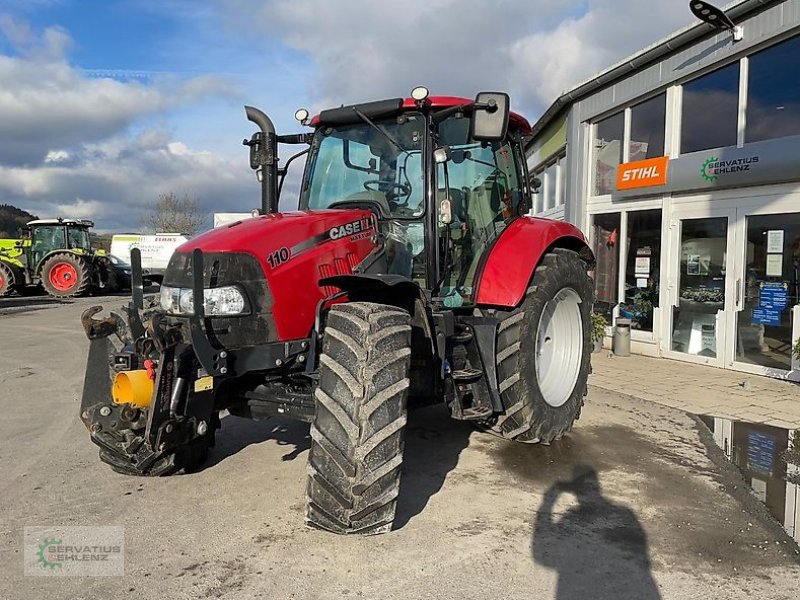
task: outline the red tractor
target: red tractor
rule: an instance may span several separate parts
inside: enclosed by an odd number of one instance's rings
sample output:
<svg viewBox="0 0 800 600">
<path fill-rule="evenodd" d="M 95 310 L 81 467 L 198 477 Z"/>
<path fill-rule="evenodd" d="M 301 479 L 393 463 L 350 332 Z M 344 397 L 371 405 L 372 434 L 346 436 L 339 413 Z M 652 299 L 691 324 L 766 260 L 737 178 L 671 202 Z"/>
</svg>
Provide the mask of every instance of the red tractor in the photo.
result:
<svg viewBox="0 0 800 600">
<path fill-rule="evenodd" d="M 311 133 L 278 136 L 268 116 L 249 106 L 246 116 L 261 128 L 246 144 L 262 187 L 263 214 L 201 234 L 178 248 L 166 269 L 159 299 L 145 307 L 135 254 L 133 299 L 124 311 L 96 321 L 97 306 L 83 314 L 83 324 L 91 343 L 80 414 L 103 461 L 117 472 L 134 475 L 166 475 L 198 468 L 213 444 L 221 410 L 246 418 L 290 417 L 312 424 L 305 512 L 307 523 L 337 533 L 381 533 L 392 528 L 400 481 L 407 410 L 417 406 L 444 402 L 455 419 L 471 421 L 512 441 L 550 443 L 569 431 L 581 412 L 590 366 L 591 253 L 581 232 L 568 223 L 528 217 L 531 195 L 523 147 L 531 125 L 510 110 L 506 93 L 479 93 L 476 99 L 429 97 L 426 88 L 416 88 L 411 97 L 330 108 L 309 121 L 304 110 L 297 118 L 314 129 Z M 293 157 L 308 153 L 297 212 L 278 213 L 278 197 L 287 169 L 278 167 L 278 143 L 308 146 Z"/>
</svg>

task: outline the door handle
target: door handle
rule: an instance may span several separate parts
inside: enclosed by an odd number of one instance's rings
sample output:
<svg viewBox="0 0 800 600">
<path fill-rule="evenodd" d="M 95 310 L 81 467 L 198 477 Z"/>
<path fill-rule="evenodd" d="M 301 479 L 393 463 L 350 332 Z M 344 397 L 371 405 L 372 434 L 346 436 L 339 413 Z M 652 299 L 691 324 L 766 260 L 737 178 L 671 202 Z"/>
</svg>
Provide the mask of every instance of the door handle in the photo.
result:
<svg viewBox="0 0 800 600">
<path fill-rule="evenodd" d="M 741 307 L 742 303 L 741 293 L 742 283 L 742 279 L 736 279 L 735 300 L 735 305 L 737 309 Z"/>
</svg>

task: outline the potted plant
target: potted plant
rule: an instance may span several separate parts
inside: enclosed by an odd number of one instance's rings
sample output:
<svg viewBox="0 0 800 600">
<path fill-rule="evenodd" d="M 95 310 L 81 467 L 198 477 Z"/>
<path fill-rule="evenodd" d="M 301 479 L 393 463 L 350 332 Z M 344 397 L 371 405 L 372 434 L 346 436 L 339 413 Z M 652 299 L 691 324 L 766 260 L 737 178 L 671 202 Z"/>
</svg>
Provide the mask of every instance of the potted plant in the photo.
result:
<svg viewBox="0 0 800 600">
<path fill-rule="evenodd" d="M 591 336 L 594 347 L 594 352 L 599 352 L 602 348 L 602 343 L 605 336 L 605 329 L 608 323 L 605 317 L 601 314 L 591 311 L 591 317 L 592 323 Z"/>
</svg>

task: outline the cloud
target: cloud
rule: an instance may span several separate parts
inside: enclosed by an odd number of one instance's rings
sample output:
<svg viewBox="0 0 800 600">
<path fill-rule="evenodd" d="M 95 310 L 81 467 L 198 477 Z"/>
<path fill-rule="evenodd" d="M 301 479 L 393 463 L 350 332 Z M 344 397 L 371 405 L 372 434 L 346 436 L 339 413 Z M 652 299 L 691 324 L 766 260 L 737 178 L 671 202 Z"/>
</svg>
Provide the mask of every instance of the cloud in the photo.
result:
<svg viewBox="0 0 800 600">
<path fill-rule="evenodd" d="M 0 127 L 0 163 L 15 165 L 39 165 L 54 151 L 68 150 L 72 146 L 102 140 L 125 130 L 141 118 L 164 110 L 210 97 L 229 97 L 234 91 L 230 83 L 220 76 L 204 76 L 188 79 L 166 76 L 155 79 L 151 86 L 138 82 L 85 76 L 69 64 L 66 54 L 73 43 L 69 35 L 58 27 L 47 28 L 37 37 L 26 24 L 5 16 L 0 19 L 0 32 L 15 48 L 14 55 L 0 55 Z"/>
<path fill-rule="evenodd" d="M 94 219 L 100 230 L 130 230 L 140 228 L 145 212 L 158 195 L 168 191 L 197 197 L 204 211 L 248 211 L 259 204 L 259 188 L 243 154 L 233 159 L 202 149 L 198 150 L 176 137 L 169 120 L 182 110 L 191 110 L 205 101 L 226 102 L 239 92 L 226 77 L 210 74 L 188 78 L 162 72 L 142 81 L 86 75 L 68 62 L 72 40 L 65 30 L 53 26 L 37 33 L 26 23 L 0 14 L 0 47 L 12 48 L 7 54 L 0 53 L 0 151 L 0 199 L 46 217 L 62 216 Z"/>
<path fill-rule="evenodd" d="M 589 9 L 582 16 L 564 18 L 554 29 L 533 32 L 511 44 L 509 52 L 512 68 L 515 72 L 528 74 L 531 84 L 518 89 L 523 103 L 544 108 L 564 91 L 633 53 L 653 43 L 689 23 L 691 19 L 685 4 L 672 2 L 643 2 L 635 0 L 597 0 L 589 3 Z"/>
<path fill-rule="evenodd" d="M 244 160 L 229 159 L 210 152 L 193 150 L 158 131 L 146 131 L 134 138 L 120 137 L 82 148 L 79 153 L 68 157 L 68 167 L 56 161 L 38 167 L 0 166 L 0 195 L 13 205 L 41 215 L 92 218 L 100 229 L 109 230 L 139 229 L 146 211 L 159 194 L 171 191 L 180 194 L 186 193 L 199 200 L 203 210 L 210 214 L 214 212 L 248 212 L 259 205 L 260 200 L 258 183 Z"/>
<path fill-rule="evenodd" d="M 691 21 L 685 3 L 626 0 L 572 0 L 556 3 L 545 0 L 405 0 L 401 5 L 363 0 L 332 3 L 326 0 L 268 0 L 255 4 L 250 0 L 227 0 L 223 2 L 227 15 L 237 15 L 262 31 L 278 37 L 293 48 L 313 56 L 319 70 L 309 86 L 317 98 L 330 105 L 407 94 L 415 85 L 426 84 L 433 92 L 471 96 L 482 89 L 510 90 L 515 106 L 534 117 L 550 104 L 562 90 Z"/>
</svg>

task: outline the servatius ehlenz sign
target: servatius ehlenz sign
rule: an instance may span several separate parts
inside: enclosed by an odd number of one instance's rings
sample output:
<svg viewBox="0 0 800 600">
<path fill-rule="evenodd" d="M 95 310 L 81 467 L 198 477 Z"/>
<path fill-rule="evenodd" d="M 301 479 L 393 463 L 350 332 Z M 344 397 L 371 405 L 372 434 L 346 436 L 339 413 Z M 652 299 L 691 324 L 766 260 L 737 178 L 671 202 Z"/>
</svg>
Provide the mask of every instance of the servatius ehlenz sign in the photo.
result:
<svg viewBox="0 0 800 600">
<path fill-rule="evenodd" d="M 800 136 L 792 136 L 768 141 L 746 144 L 743 148 L 731 147 L 718 148 L 688 154 L 669 160 L 666 181 L 662 184 L 630 190 L 619 189 L 614 192 L 614 197 L 622 198 L 663 193 L 748 186 L 800 180 Z"/>
</svg>

